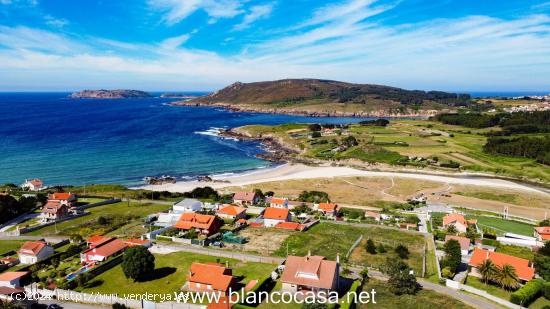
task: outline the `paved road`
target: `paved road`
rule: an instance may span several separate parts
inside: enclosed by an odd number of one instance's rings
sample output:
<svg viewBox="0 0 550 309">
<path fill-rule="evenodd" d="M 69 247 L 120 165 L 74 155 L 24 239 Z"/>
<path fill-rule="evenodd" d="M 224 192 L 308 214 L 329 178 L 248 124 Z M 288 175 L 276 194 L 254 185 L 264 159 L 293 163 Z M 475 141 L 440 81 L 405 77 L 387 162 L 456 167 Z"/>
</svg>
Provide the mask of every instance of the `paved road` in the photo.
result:
<svg viewBox="0 0 550 309">
<path fill-rule="evenodd" d="M 39 213 L 33 213 L 29 214 L 25 214 L 11 220 L 1 225 L 0 232 L 4 232 L 17 225 L 25 221 L 33 219 L 39 216 L 41 214 Z"/>
<path fill-rule="evenodd" d="M 477 308 L 490 309 L 500 309 L 503 308 L 490 301 L 483 298 L 464 293 L 454 289 L 427 281 L 422 279 L 418 279 L 418 281 L 422 286 L 423 288 L 432 290 L 445 295 L 452 297 L 465 303 L 469 305 Z"/>
<path fill-rule="evenodd" d="M 104 306 L 96 304 L 87 304 L 81 303 L 65 302 L 49 300 L 43 300 L 38 303 L 48 305 L 53 304 L 57 304 L 61 306 L 62 308 L 67 309 L 88 309 L 107 308 L 111 308 L 111 306 Z"/>
</svg>

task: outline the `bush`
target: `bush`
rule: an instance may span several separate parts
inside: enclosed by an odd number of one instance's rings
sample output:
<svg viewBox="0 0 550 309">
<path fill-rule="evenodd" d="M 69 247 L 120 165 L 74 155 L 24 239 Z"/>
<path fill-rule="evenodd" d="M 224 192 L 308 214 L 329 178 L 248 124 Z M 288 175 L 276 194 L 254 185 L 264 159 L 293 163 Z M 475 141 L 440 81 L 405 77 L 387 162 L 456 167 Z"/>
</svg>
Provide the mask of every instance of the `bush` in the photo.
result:
<svg viewBox="0 0 550 309">
<path fill-rule="evenodd" d="M 371 254 L 375 254 L 377 253 L 375 244 L 374 244 L 373 240 L 369 238 L 366 243 L 366 244 L 365 248 L 367 252 Z"/>
<path fill-rule="evenodd" d="M 550 282 L 545 282 L 544 285 L 543 290 L 543 294 L 545 298 L 550 299 Z"/>
<path fill-rule="evenodd" d="M 321 137 L 321 133 L 317 131 L 316 131 L 312 133 L 311 136 L 313 138 L 317 138 Z"/>
<path fill-rule="evenodd" d="M 397 255 L 402 259 L 408 259 L 409 255 L 409 251 L 407 247 L 401 244 L 399 244 L 394 250 Z"/>
<path fill-rule="evenodd" d="M 544 288 L 545 290 L 545 285 L 544 280 L 540 279 L 533 279 L 512 294 L 510 299 L 512 303 L 524 306 L 528 304 L 539 296 Z"/>
<path fill-rule="evenodd" d="M 129 309 L 126 305 L 119 303 L 115 303 L 112 305 L 112 309 Z"/>
<path fill-rule="evenodd" d="M 127 249 L 124 254 L 123 259 L 122 265 L 122 269 L 124 273 L 127 278 L 131 278 L 135 281 L 141 280 L 148 274 L 153 273 L 155 266 L 155 258 L 148 250 L 148 249 L 142 246 L 135 246 Z"/>
</svg>

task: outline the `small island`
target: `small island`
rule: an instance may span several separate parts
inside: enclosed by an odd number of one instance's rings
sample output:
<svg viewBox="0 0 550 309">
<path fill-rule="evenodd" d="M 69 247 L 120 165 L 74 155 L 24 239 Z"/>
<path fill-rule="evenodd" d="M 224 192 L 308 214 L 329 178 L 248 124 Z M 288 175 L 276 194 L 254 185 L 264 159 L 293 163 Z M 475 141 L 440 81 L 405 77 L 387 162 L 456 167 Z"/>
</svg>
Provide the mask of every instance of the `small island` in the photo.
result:
<svg viewBox="0 0 550 309">
<path fill-rule="evenodd" d="M 131 90 L 121 89 L 109 90 L 102 89 L 98 90 L 86 90 L 75 92 L 70 95 L 70 98 L 89 98 L 110 99 L 133 98 L 145 98 L 152 97 L 152 95 L 146 92 L 138 90 Z"/>
</svg>

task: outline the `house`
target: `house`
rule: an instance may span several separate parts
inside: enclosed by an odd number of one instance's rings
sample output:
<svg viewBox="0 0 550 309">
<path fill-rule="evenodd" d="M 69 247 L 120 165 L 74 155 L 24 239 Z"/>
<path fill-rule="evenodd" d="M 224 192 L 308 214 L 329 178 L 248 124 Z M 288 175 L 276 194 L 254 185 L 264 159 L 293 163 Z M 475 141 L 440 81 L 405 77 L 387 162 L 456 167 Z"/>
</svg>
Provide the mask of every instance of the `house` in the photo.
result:
<svg viewBox="0 0 550 309">
<path fill-rule="evenodd" d="M 113 237 L 106 237 L 101 240 L 92 243 L 88 249 L 81 253 L 80 258 L 82 263 L 87 263 L 85 264 L 93 263 L 102 262 L 110 258 L 123 253 L 126 248 L 128 248 L 128 244 L 123 241 Z"/>
<path fill-rule="evenodd" d="M 381 214 L 378 212 L 366 210 L 365 213 L 365 217 L 368 218 L 372 218 L 376 221 L 379 222 L 381 219 Z"/>
<path fill-rule="evenodd" d="M 28 275 L 28 272 L 24 271 L 18 271 L 14 272 L 9 272 L 1 273 L 0 276 L 0 287 L 18 288 L 22 286 L 21 281 L 24 277 Z"/>
<path fill-rule="evenodd" d="M 222 218 L 227 219 L 237 220 L 240 219 L 245 219 L 246 217 L 246 208 L 233 205 L 224 205 L 222 208 L 217 211 L 217 215 Z"/>
<path fill-rule="evenodd" d="M 457 240 L 460 245 L 461 251 L 461 255 L 465 256 L 469 254 L 471 241 L 469 238 L 458 236 L 450 235 L 446 235 L 445 238 L 445 243 L 446 243 L 450 240 Z"/>
<path fill-rule="evenodd" d="M 300 231 L 304 230 L 305 226 L 297 222 L 280 222 L 275 225 L 275 228 L 280 229 L 290 230 L 295 231 Z"/>
<path fill-rule="evenodd" d="M 469 264 L 472 268 L 470 274 L 474 276 L 481 277 L 481 274 L 478 272 L 477 267 L 487 260 L 491 260 L 497 267 L 501 267 L 507 264 L 513 266 L 515 270 L 517 275 L 522 282 L 526 282 L 532 279 L 535 273 L 535 269 L 531 265 L 529 260 L 512 256 L 497 252 L 493 252 L 479 248 L 475 248 L 471 258 Z"/>
<path fill-rule="evenodd" d="M 219 292 L 226 294 L 229 292 L 230 288 L 234 287 L 237 281 L 232 275 L 232 270 L 219 264 L 213 263 L 201 263 L 195 262 L 191 264 L 188 273 L 187 282 L 186 286 L 187 290 L 199 292 Z"/>
<path fill-rule="evenodd" d="M 443 228 L 447 228 L 451 225 L 453 225 L 458 233 L 464 233 L 467 231 L 467 227 L 470 226 L 474 226 L 477 224 L 477 220 L 466 220 L 463 215 L 456 213 L 450 213 L 452 214 L 448 214 L 443 217 Z"/>
<path fill-rule="evenodd" d="M 100 246 L 115 239 L 114 237 L 103 236 L 99 235 L 93 235 L 86 240 L 86 245 L 87 243 L 88 248 L 92 249 Z"/>
<path fill-rule="evenodd" d="M 180 213 L 178 214 L 185 213 L 196 212 L 202 210 L 203 208 L 203 203 L 196 199 L 194 199 L 187 198 L 173 205 L 172 210 L 173 213 Z"/>
<path fill-rule="evenodd" d="M 290 221 L 291 217 L 290 211 L 286 208 L 281 208 L 267 207 L 263 212 L 263 222 L 265 227 L 273 227 L 282 222 L 285 222 Z"/>
<path fill-rule="evenodd" d="M 548 226 L 545 226 L 541 227 L 535 227 L 534 230 L 534 237 L 539 241 L 546 242 L 544 241 L 550 240 L 550 227 Z"/>
<path fill-rule="evenodd" d="M 154 225 L 163 227 L 167 227 L 175 225 L 181 216 L 181 214 L 179 213 L 159 213 L 158 218 Z"/>
<path fill-rule="evenodd" d="M 320 203 L 315 206 L 317 211 L 322 212 L 325 216 L 330 217 L 336 217 L 338 213 L 338 209 L 339 209 L 338 205 L 334 203 Z"/>
<path fill-rule="evenodd" d="M 259 196 L 254 192 L 236 192 L 233 197 L 233 201 L 234 203 L 242 206 L 247 205 L 255 205 L 260 202 L 260 196 Z"/>
<path fill-rule="evenodd" d="M 278 198 L 272 197 L 270 200 L 270 207 L 279 208 L 288 208 L 288 199 L 284 198 Z"/>
<path fill-rule="evenodd" d="M 152 246 L 152 242 L 150 240 L 146 240 L 142 239 L 130 238 L 132 239 L 123 240 L 123 241 L 128 247 L 143 246 L 147 248 L 149 248 Z"/>
<path fill-rule="evenodd" d="M 67 204 L 63 204 L 59 201 L 53 200 L 48 200 L 46 204 L 42 207 L 42 211 L 41 216 L 42 220 L 46 222 L 51 221 L 56 221 L 64 218 L 68 216 L 69 212 L 69 207 Z"/>
<path fill-rule="evenodd" d="M 322 256 L 313 256 L 309 255 L 304 257 L 296 256 L 288 256 L 286 260 L 284 270 L 281 277 L 282 287 L 283 291 L 294 293 L 299 292 L 307 292 L 312 291 L 316 293 L 321 291 L 328 292 L 337 290 L 339 286 L 339 261 L 331 261 L 327 260 Z"/>
<path fill-rule="evenodd" d="M 21 264 L 33 264 L 46 259 L 54 254 L 54 250 L 52 246 L 43 241 L 28 241 L 23 244 L 18 252 L 18 256 Z"/>
<path fill-rule="evenodd" d="M 192 213 L 183 213 L 177 223 L 174 226 L 175 228 L 186 231 L 191 229 L 195 229 L 200 234 L 208 236 L 217 233 L 223 224 L 223 221 L 217 217 L 212 215 L 207 215 Z"/>
<path fill-rule="evenodd" d="M 32 179 L 28 180 L 26 178 L 25 182 L 20 187 L 24 190 L 35 191 L 39 191 L 45 188 L 44 184 L 42 180 L 37 178 Z"/>
<path fill-rule="evenodd" d="M 77 197 L 75 194 L 62 192 L 58 192 L 58 193 L 49 194 L 48 197 L 48 202 L 56 202 L 60 204 L 66 205 L 69 208 L 77 206 Z"/>
</svg>

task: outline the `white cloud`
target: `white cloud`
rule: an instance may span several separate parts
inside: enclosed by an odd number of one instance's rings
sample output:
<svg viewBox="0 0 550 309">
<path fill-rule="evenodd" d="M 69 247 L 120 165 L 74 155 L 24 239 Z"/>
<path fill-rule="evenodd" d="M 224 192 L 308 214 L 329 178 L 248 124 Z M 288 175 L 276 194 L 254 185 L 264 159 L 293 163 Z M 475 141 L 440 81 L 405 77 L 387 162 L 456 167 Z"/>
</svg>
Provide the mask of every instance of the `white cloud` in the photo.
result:
<svg viewBox="0 0 550 309">
<path fill-rule="evenodd" d="M 186 18 L 198 10 L 203 10 L 210 16 L 209 23 L 213 23 L 220 18 L 231 18 L 243 13 L 241 1 L 236 0 L 148 0 L 149 6 L 157 10 L 164 12 L 164 21 L 169 25 L 173 25 L 178 23 Z"/>
<path fill-rule="evenodd" d="M 269 17 L 273 9 L 273 4 L 266 4 L 260 5 L 252 6 L 249 11 L 244 17 L 242 22 L 234 26 L 233 30 L 242 30 L 249 27 L 255 21 Z"/>
<path fill-rule="evenodd" d="M 56 18 L 50 15 L 45 15 L 44 18 L 45 23 L 50 26 L 57 28 L 62 28 L 69 24 L 69 21 L 66 19 L 60 18 Z"/>
</svg>

